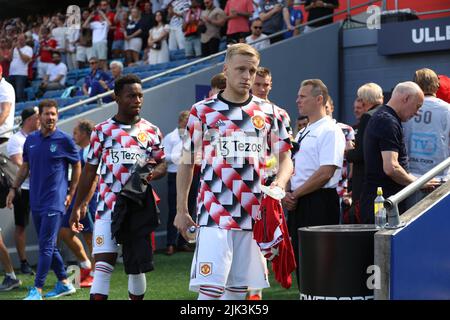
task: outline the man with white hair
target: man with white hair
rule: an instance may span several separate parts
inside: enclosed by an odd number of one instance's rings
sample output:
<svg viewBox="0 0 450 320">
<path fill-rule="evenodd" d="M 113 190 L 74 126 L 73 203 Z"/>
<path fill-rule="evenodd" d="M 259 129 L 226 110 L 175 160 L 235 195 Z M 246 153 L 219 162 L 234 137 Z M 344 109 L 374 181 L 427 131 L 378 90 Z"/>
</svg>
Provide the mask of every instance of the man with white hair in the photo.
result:
<svg viewBox="0 0 450 320">
<path fill-rule="evenodd" d="M 394 88 L 391 98 L 387 104 L 380 107 L 378 111 L 373 115 L 368 124 L 364 136 L 364 153 L 365 171 L 363 188 L 361 196 L 361 213 L 362 223 L 374 224 L 373 202 L 377 195 L 377 187 L 382 187 L 383 191 L 383 196 L 386 198 L 396 193 L 417 179 L 408 172 L 408 161 L 404 139 L 403 129 L 401 122 L 405 122 L 412 118 L 418 111 L 422 105 L 424 100 L 424 93 L 416 83 L 409 81 L 400 83 Z M 399 209 L 400 213 L 405 212 L 401 202 Z M 431 187 L 433 183 L 429 182 L 425 187 Z"/>
<path fill-rule="evenodd" d="M 368 123 L 372 116 L 381 106 L 384 98 L 382 89 L 377 83 L 367 83 L 358 88 L 356 100 L 361 107 L 363 114 L 359 120 L 358 129 L 355 136 L 355 148 L 347 151 L 346 156 L 347 161 L 352 165 L 351 191 L 352 201 L 352 205 L 349 211 L 344 213 L 344 223 L 361 223 L 360 210 L 360 199 L 363 182 L 365 166 L 364 163 L 363 145 L 365 131 Z"/>
</svg>

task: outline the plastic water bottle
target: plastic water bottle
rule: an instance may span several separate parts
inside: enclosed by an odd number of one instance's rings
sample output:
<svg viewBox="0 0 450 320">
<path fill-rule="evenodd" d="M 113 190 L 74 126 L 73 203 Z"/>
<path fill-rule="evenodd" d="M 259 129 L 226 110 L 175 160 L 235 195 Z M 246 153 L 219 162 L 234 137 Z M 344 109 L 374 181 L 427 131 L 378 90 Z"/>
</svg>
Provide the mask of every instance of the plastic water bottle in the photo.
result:
<svg viewBox="0 0 450 320">
<path fill-rule="evenodd" d="M 383 196 L 383 192 L 381 187 L 377 187 L 377 196 L 375 199 L 374 204 L 375 224 L 377 228 L 381 229 L 385 227 L 386 223 L 386 210 L 384 207 L 384 202 L 385 200 Z"/>
<path fill-rule="evenodd" d="M 186 232 L 187 238 L 187 242 L 192 244 L 196 242 L 197 229 L 196 226 L 192 226 L 188 228 Z"/>
</svg>

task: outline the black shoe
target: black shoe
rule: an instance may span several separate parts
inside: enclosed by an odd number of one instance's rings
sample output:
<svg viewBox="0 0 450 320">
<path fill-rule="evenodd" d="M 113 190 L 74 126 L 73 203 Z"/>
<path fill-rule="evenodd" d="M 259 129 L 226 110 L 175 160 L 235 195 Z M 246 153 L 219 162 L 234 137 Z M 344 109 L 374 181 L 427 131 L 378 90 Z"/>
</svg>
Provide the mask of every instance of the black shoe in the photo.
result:
<svg viewBox="0 0 450 320">
<path fill-rule="evenodd" d="M 21 267 L 20 267 L 22 275 L 23 274 L 33 275 L 35 274 L 31 267 L 28 263 L 27 261 L 21 263 Z"/>
<path fill-rule="evenodd" d="M 21 281 L 18 279 L 14 279 L 9 276 L 5 276 L 5 277 L 1 285 L 0 286 L 0 292 L 4 292 L 9 291 L 15 288 L 17 288 L 21 285 Z"/>
</svg>

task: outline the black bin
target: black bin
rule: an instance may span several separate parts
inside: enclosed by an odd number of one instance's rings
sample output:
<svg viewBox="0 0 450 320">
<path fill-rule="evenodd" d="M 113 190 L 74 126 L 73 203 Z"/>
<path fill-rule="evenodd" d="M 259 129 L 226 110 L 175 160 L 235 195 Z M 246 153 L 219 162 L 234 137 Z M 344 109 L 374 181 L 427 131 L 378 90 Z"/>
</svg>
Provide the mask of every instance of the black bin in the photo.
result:
<svg viewBox="0 0 450 320">
<path fill-rule="evenodd" d="M 379 230 L 373 225 L 330 225 L 326 226 L 298 228 L 299 248 L 299 270 L 300 300 L 368 300 L 373 299 L 374 291 L 367 286 L 367 279 L 374 274 L 367 271 L 369 267 L 374 264 L 374 234 Z"/>
</svg>

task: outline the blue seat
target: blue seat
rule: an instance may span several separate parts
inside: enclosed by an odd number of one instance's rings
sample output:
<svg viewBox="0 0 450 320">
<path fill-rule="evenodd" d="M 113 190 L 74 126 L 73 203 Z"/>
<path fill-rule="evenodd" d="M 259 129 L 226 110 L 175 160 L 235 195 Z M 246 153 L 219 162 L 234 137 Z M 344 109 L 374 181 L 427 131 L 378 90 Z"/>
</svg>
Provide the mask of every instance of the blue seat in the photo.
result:
<svg viewBox="0 0 450 320">
<path fill-rule="evenodd" d="M 61 97 L 61 96 L 65 89 L 61 89 L 59 90 L 50 90 L 45 92 L 43 96 L 43 98 L 48 99 L 52 98 L 56 98 Z"/>
</svg>

